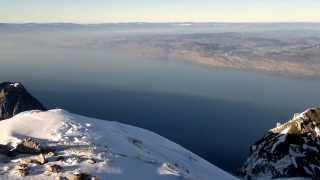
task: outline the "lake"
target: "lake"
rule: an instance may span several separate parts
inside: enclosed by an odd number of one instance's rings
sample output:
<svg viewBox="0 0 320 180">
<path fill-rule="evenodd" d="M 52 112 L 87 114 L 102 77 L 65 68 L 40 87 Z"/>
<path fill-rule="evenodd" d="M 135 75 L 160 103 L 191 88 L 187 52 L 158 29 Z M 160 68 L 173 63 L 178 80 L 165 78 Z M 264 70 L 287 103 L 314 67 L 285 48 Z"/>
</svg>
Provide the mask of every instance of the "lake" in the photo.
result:
<svg viewBox="0 0 320 180">
<path fill-rule="evenodd" d="M 50 108 L 63 108 L 75 113 L 98 118 L 126 123 L 151 130 L 187 148 L 221 168 L 234 172 L 244 161 L 249 151 L 249 146 L 261 137 L 269 129 L 275 126 L 277 122 L 289 120 L 295 112 L 300 112 L 309 107 L 319 105 L 320 99 L 319 93 L 320 85 L 319 80 L 299 79 L 232 70 L 209 68 L 177 59 L 154 59 L 130 53 L 120 52 L 113 49 L 72 48 L 56 45 L 56 42 L 74 35 L 55 35 L 58 33 L 21 33 L 13 34 L 1 33 L 0 60 L 1 66 L 0 81 L 21 81 L 33 95 Z M 47 41 L 37 41 L 43 38 Z"/>
</svg>

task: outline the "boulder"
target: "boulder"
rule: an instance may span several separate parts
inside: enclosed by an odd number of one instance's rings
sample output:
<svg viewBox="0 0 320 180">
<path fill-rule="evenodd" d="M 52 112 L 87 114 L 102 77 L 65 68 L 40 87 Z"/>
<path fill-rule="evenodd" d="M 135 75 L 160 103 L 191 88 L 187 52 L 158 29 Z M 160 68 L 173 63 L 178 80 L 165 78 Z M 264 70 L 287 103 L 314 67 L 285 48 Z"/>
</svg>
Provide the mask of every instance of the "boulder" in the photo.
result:
<svg viewBox="0 0 320 180">
<path fill-rule="evenodd" d="M 51 173 L 58 173 L 62 171 L 62 167 L 58 165 L 55 164 L 47 166 L 47 171 Z"/>
<path fill-rule="evenodd" d="M 18 144 L 14 150 L 15 152 L 25 154 L 39 154 L 44 151 L 43 150 L 42 145 L 41 147 L 40 142 L 35 139 L 31 138 L 27 138 L 23 140 L 22 141 L 22 142 Z"/>
<path fill-rule="evenodd" d="M 92 176 L 88 174 L 84 173 L 71 173 L 73 174 L 69 174 L 67 177 L 68 180 L 99 180 L 99 178 L 95 176 Z"/>
</svg>

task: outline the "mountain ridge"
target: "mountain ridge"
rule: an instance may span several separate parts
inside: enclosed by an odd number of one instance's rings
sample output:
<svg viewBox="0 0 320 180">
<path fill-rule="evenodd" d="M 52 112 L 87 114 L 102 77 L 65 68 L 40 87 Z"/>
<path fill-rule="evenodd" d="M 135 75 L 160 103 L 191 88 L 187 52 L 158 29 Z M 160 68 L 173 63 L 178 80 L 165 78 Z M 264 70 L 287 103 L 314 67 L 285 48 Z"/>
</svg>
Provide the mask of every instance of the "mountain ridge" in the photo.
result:
<svg viewBox="0 0 320 180">
<path fill-rule="evenodd" d="M 279 124 L 274 128 L 267 132 L 265 136 L 252 145 L 250 149 L 250 154 L 240 171 L 240 175 L 246 179 L 257 179 L 303 177 L 315 179 L 319 179 L 320 175 L 320 129 L 320 107 L 316 108 L 311 108 L 299 114 L 295 114 L 293 118 L 284 124 Z"/>
</svg>

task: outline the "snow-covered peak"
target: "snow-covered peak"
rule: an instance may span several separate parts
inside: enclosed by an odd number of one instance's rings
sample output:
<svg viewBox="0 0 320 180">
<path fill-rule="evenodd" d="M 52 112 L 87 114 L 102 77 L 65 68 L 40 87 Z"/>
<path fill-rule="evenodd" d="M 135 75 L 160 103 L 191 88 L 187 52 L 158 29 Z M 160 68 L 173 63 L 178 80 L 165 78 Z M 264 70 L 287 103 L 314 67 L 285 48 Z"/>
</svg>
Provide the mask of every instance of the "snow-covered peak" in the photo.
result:
<svg viewBox="0 0 320 180">
<path fill-rule="evenodd" d="M 14 147 L 22 141 L 25 137 L 30 137 L 39 141 L 41 145 L 55 150 L 54 153 L 43 154 L 48 162 L 41 164 L 32 163 L 33 156 L 29 155 L 20 155 L 13 157 L 0 158 L 0 179 L 12 179 L 19 178 L 16 174 L 18 164 L 27 161 L 28 174 L 23 178 L 28 179 L 55 179 L 58 177 L 68 177 L 68 175 L 78 173 L 83 173 L 103 179 L 122 180 L 129 180 L 133 179 L 146 180 L 172 180 L 176 179 L 195 180 L 215 180 L 236 179 L 236 178 L 211 164 L 198 156 L 178 145 L 156 134 L 146 130 L 116 122 L 105 121 L 86 117 L 70 113 L 63 110 L 56 109 L 43 112 L 41 111 L 30 111 L 21 113 L 11 118 L 0 122 L 0 144 L 9 144 Z M 48 173 L 48 167 L 52 171 L 53 167 L 63 169 L 55 173 Z"/>
<path fill-rule="evenodd" d="M 277 127 L 273 129 L 269 130 L 273 133 L 282 134 L 300 134 L 311 133 L 317 135 L 319 135 L 320 121 L 320 108 L 311 108 L 299 114 L 295 114 L 293 118 L 287 122 L 281 125 L 277 125 Z"/>
</svg>

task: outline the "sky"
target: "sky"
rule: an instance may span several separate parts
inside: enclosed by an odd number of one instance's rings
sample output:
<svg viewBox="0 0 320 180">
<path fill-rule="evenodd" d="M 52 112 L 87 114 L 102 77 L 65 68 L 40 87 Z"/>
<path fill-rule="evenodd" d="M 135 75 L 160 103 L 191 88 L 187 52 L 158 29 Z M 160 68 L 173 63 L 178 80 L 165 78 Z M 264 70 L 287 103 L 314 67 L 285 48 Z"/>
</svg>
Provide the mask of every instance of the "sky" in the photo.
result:
<svg viewBox="0 0 320 180">
<path fill-rule="evenodd" d="M 87 23 L 124 22 L 320 22 L 320 0 L 0 0 L 0 22 L 11 22 L 15 23 L 36 22 L 64 22 Z"/>
</svg>

